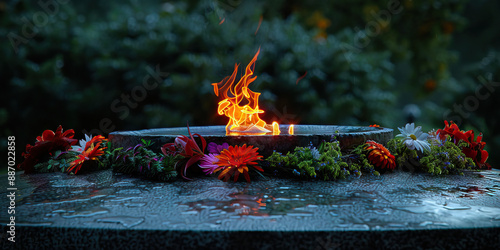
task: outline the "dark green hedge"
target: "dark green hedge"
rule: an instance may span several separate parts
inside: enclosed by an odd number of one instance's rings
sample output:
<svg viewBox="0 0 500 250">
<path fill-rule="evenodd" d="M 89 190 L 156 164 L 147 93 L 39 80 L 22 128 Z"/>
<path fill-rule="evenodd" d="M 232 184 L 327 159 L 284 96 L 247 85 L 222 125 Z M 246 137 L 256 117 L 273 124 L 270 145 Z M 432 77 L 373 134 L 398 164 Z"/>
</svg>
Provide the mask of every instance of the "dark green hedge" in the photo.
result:
<svg viewBox="0 0 500 250">
<path fill-rule="evenodd" d="M 211 85 L 232 72 L 235 62 L 245 67 L 260 46 L 261 52 L 256 64 L 257 81 L 250 87 L 261 94 L 261 107 L 268 111 L 262 116 L 265 121 L 277 120 L 284 123 L 366 125 L 375 123 L 392 128 L 406 124 L 405 104 L 413 103 L 419 106 L 423 114 L 418 120 L 426 129 L 442 127 L 443 113 L 459 98 L 471 90 L 450 76 L 449 66 L 459 55 L 448 48 L 454 33 L 467 23 L 461 13 L 466 0 L 444 1 L 396 1 L 392 0 L 348 1 L 269 1 L 222 0 L 212 1 L 110 1 L 95 3 L 54 0 L 47 10 L 35 1 L 0 2 L 0 53 L 1 79 L 2 84 L 0 116 L 0 136 L 17 135 L 19 152 L 45 129 L 55 129 L 60 123 L 65 128 L 74 128 L 80 138 L 84 131 L 93 133 L 117 130 L 176 126 L 193 125 L 226 124 L 226 118 L 216 115 L 217 100 Z M 26 23 L 38 26 L 36 33 Z M 485 120 L 481 125 L 494 126 Z M 43 14 L 48 18 L 44 24 Z"/>
</svg>

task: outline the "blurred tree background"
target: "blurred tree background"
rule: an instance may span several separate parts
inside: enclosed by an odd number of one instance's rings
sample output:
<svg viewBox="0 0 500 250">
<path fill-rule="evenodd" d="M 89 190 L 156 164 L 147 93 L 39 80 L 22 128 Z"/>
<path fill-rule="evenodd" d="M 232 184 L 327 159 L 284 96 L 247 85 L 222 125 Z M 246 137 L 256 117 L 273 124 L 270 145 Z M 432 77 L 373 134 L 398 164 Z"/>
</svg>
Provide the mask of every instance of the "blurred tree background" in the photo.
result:
<svg viewBox="0 0 500 250">
<path fill-rule="evenodd" d="M 486 82 L 500 82 L 500 16 L 495 14 L 500 7 L 497 1 L 478 0 L 420 1 L 405 0 L 269 1 L 226 0 L 184 1 L 140 0 L 83 2 L 64 0 L 29 1 L 24 0 L 0 1 L 0 39 L 1 68 L 0 147 L 5 153 L 7 136 L 16 135 L 18 163 L 25 145 L 32 142 L 46 129 L 55 130 L 60 123 L 66 129 L 75 128 L 77 138 L 83 138 L 83 133 L 106 134 L 113 131 L 165 127 L 192 125 L 223 125 L 227 119 L 216 114 L 217 100 L 211 84 L 231 74 L 235 63 L 245 66 L 260 47 L 261 51 L 256 66 L 257 79 L 251 86 L 254 91 L 261 92 L 260 105 L 267 112 L 261 117 L 266 121 L 276 120 L 282 123 L 360 125 L 377 124 L 395 129 L 412 120 L 427 130 L 444 127 L 443 119 L 454 120 L 465 130 L 483 131 L 492 167 L 498 167 L 500 143 L 499 116 L 500 92 L 498 86 Z"/>
</svg>

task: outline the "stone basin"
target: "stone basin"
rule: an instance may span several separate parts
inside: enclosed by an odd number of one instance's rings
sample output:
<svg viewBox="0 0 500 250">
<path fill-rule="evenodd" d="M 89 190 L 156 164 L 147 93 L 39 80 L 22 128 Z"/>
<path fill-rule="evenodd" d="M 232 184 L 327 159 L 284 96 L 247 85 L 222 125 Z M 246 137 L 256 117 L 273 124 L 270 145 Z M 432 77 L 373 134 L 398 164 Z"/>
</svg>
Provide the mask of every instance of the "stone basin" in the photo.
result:
<svg viewBox="0 0 500 250">
<path fill-rule="evenodd" d="M 289 125 L 280 125 L 280 130 L 285 132 L 279 135 L 254 135 L 226 136 L 225 126 L 196 126 L 190 127 L 192 134 L 197 133 L 204 137 L 208 142 L 213 142 L 220 144 L 226 142 L 231 145 L 241 145 L 245 143 L 259 148 L 259 152 L 264 156 L 269 156 L 274 150 L 284 153 L 291 151 L 297 146 L 307 146 L 311 144 L 317 146 L 323 141 L 330 141 L 335 138 L 340 142 L 341 148 L 345 151 L 363 143 L 368 140 L 373 140 L 384 144 L 388 141 L 393 138 L 393 130 L 388 128 L 381 128 L 361 126 L 316 125 L 294 125 L 295 131 L 293 135 L 287 134 Z M 177 128 L 165 128 L 130 131 L 124 131 L 109 133 L 109 139 L 114 147 L 131 147 L 141 143 L 141 139 L 154 141 L 153 150 L 157 150 L 166 143 L 173 142 L 176 137 L 180 135 L 188 135 L 187 127 L 179 127 Z"/>
<path fill-rule="evenodd" d="M 200 177 L 191 182 L 179 181 L 171 183 L 153 182 L 106 170 L 77 176 L 60 173 L 37 174 L 25 175 L 18 171 L 14 186 L 8 186 L 7 175 L 1 175 L 0 194 L 4 198 L 0 200 L 0 206 L 6 210 L 0 214 L 2 237 L 0 249 L 137 249 L 150 248 L 159 249 L 331 249 L 335 248 L 360 249 L 451 249 L 500 249 L 500 171 L 468 172 L 463 176 L 454 175 L 442 177 L 399 171 L 378 176 L 364 175 L 358 178 L 335 181 L 301 181 L 286 179 L 272 179 L 256 178 L 250 183 L 236 182 L 223 182 L 213 177 Z M 15 188 L 16 244 L 6 240 L 9 200 L 6 196 L 11 192 L 8 188 Z"/>
</svg>

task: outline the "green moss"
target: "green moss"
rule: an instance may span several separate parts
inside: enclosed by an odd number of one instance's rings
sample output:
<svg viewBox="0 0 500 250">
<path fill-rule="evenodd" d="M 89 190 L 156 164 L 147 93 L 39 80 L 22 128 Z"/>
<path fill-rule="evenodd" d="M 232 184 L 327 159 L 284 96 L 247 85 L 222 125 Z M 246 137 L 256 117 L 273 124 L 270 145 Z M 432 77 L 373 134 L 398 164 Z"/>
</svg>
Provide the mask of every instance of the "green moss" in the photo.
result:
<svg viewBox="0 0 500 250">
<path fill-rule="evenodd" d="M 359 145 L 353 150 L 349 156 L 348 160 L 350 168 L 354 169 L 355 170 L 360 170 L 363 172 L 369 173 L 378 176 L 380 175 L 378 171 L 376 171 L 374 166 L 370 163 L 366 157 L 366 155 L 365 144 L 360 144 L 362 145 Z"/>
<path fill-rule="evenodd" d="M 274 173 L 280 177 L 293 177 L 303 179 L 318 179 L 329 180 L 342 179 L 352 174 L 358 176 L 362 174 L 356 166 L 350 166 L 342 157 L 338 141 L 332 142 L 323 142 L 317 150 L 314 146 L 304 147 L 296 147 L 293 153 L 290 152 L 285 155 L 275 151 L 271 156 L 266 159 L 267 163 L 263 167 L 267 173 Z"/>
<path fill-rule="evenodd" d="M 426 172 L 434 175 L 463 174 L 463 170 L 473 170 L 475 165 L 472 159 L 465 156 L 460 147 L 466 145 L 456 145 L 448 139 L 448 140 L 441 144 L 431 144 L 430 151 L 427 150 L 423 152 L 408 149 L 402 140 L 396 138 L 389 141 L 388 144 L 388 148 L 396 157 L 398 166 L 401 168 L 405 168 L 411 171 Z"/>
<path fill-rule="evenodd" d="M 142 144 L 140 144 L 132 148 L 125 149 L 121 148 L 117 148 L 110 151 L 108 153 L 103 161 L 103 163 L 111 167 L 115 173 L 116 172 L 138 175 L 148 179 L 163 181 L 172 181 L 176 179 L 177 173 L 174 168 L 177 161 L 180 156 L 163 156 L 162 154 L 154 152 Z M 145 143 L 146 145 L 150 145 L 150 143 Z"/>
</svg>

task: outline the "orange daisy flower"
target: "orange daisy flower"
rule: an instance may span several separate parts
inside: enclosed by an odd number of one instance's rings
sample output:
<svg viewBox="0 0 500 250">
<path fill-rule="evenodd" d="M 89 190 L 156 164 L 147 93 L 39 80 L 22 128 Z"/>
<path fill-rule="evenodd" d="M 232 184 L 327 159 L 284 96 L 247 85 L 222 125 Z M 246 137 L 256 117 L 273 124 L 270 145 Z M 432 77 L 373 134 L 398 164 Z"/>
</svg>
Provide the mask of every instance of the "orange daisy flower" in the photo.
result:
<svg viewBox="0 0 500 250">
<path fill-rule="evenodd" d="M 367 157 L 371 164 L 375 166 L 376 168 L 381 169 L 387 169 L 391 170 L 395 169 L 396 165 L 395 158 L 390 152 L 389 150 L 382 145 L 373 141 L 367 141 L 366 144 L 365 150 L 367 150 Z"/>
<path fill-rule="evenodd" d="M 257 160 L 261 160 L 262 156 L 257 153 L 258 148 L 253 148 L 253 146 L 247 146 L 245 143 L 242 147 L 236 146 L 229 146 L 229 148 L 222 151 L 221 154 L 216 157 L 220 160 L 216 163 L 219 167 L 214 172 L 222 170 L 218 177 L 220 179 L 224 181 L 228 181 L 230 177 L 234 174 L 234 181 L 236 182 L 240 174 L 243 174 L 247 182 L 250 182 L 250 178 L 248 174 L 248 165 L 262 172 L 264 170 L 257 166 Z"/>
<path fill-rule="evenodd" d="M 76 160 L 72 161 L 70 164 L 70 166 L 67 171 L 71 173 L 74 169 L 76 175 L 79 170 L 80 170 L 84 163 L 88 162 L 89 161 L 93 161 L 98 160 L 98 157 L 104 154 L 104 149 L 106 149 L 106 147 L 101 147 L 101 141 L 100 141 L 95 144 L 96 145 L 92 144 L 87 148 L 79 155 L 78 155 Z"/>
</svg>

